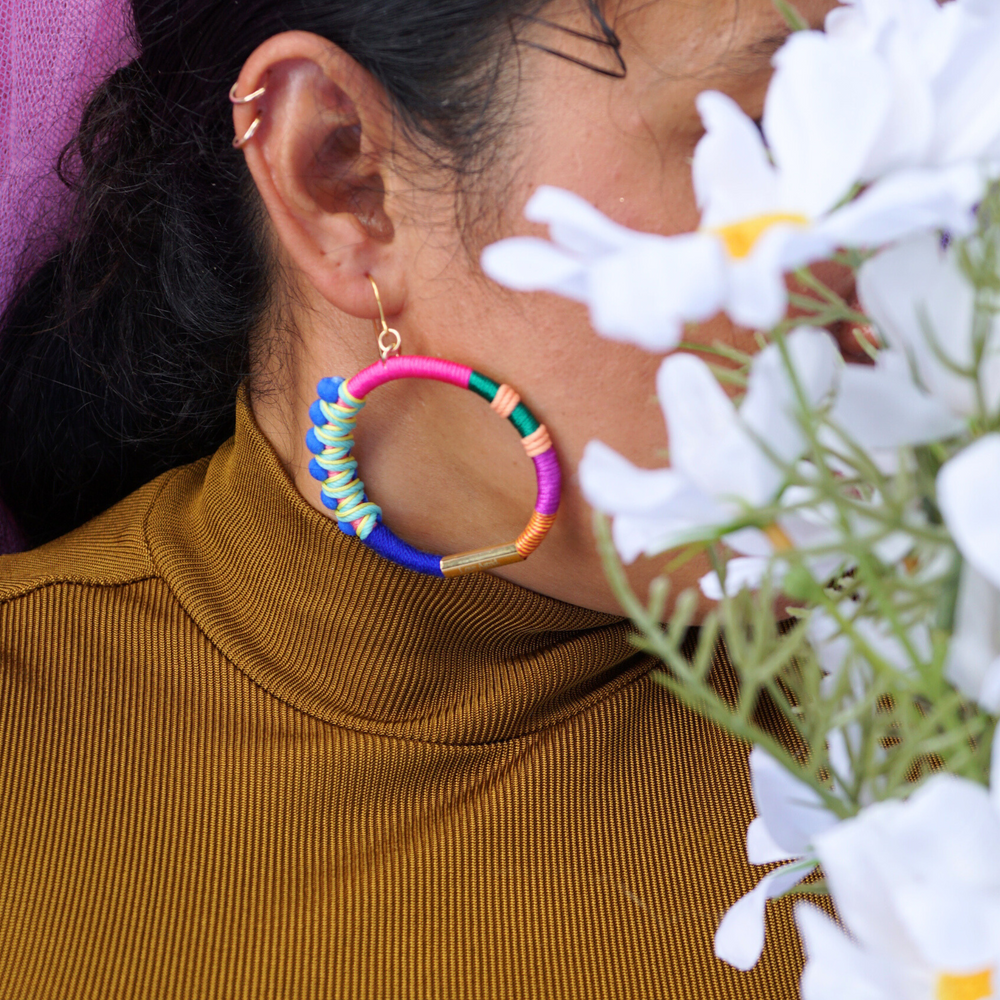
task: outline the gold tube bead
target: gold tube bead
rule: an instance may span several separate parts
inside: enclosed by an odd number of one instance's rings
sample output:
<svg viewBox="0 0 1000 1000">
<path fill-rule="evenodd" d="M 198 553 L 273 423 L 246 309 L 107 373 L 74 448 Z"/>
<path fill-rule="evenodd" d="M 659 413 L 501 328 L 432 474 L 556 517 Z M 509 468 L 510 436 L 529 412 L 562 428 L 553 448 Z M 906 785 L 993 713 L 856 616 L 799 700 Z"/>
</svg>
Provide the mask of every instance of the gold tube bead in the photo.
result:
<svg viewBox="0 0 1000 1000">
<path fill-rule="evenodd" d="M 441 571 L 444 577 L 454 577 L 473 573 L 523 561 L 523 557 L 513 542 L 505 545 L 465 552 L 441 558 Z"/>
</svg>

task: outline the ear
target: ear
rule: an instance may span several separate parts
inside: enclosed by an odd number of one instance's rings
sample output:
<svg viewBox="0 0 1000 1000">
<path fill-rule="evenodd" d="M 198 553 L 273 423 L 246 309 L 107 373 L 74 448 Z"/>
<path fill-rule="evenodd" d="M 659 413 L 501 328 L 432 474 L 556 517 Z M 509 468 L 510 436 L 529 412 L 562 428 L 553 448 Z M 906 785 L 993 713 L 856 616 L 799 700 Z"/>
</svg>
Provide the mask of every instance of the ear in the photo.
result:
<svg viewBox="0 0 1000 1000">
<path fill-rule="evenodd" d="M 265 87 L 265 92 L 257 101 L 234 106 L 235 135 L 243 136 L 259 115 L 259 127 L 241 148 L 284 254 L 324 298 L 340 310 L 360 318 L 373 319 L 379 315 L 367 274 L 377 280 L 387 314 L 399 314 L 406 300 L 405 274 L 386 200 L 394 183 L 387 157 L 392 131 L 392 111 L 382 86 L 339 47 L 317 35 L 296 31 L 277 34 L 258 47 L 244 66 L 235 89 L 238 97 Z"/>
</svg>

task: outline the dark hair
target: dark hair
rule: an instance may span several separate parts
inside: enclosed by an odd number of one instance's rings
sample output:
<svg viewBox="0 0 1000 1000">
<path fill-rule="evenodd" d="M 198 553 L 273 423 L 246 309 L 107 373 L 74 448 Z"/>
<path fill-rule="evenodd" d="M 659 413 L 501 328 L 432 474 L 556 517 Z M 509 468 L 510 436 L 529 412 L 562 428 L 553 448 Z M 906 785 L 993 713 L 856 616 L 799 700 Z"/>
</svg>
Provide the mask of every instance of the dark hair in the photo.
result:
<svg viewBox="0 0 1000 1000">
<path fill-rule="evenodd" d="M 210 453 L 232 433 L 236 388 L 255 368 L 253 335 L 268 312 L 271 283 L 256 200 L 242 154 L 233 150 L 228 88 L 251 52 L 270 35 L 294 28 L 320 34 L 344 48 L 383 85 L 411 136 L 427 141 L 460 176 L 494 146 L 503 118 L 497 87 L 518 19 L 536 20 L 547 0 L 133 0 L 139 57 L 108 80 L 88 104 L 79 134 L 62 158 L 61 174 L 74 193 L 73 236 L 25 283 L 0 322 L 0 490 L 31 543 L 37 545 L 80 524 L 163 471 Z M 617 41 L 593 0 L 584 0 L 604 34 L 594 39 L 617 50 Z"/>
</svg>

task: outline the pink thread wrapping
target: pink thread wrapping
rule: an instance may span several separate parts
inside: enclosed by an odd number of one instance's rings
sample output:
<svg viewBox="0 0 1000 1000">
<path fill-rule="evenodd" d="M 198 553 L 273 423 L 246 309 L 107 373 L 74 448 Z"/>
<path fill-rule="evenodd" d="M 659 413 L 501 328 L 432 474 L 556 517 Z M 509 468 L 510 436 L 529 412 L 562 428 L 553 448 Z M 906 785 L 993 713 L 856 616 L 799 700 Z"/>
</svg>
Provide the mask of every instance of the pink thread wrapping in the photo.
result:
<svg viewBox="0 0 1000 1000">
<path fill-rule="evenodd" d="M 540 514 L 553 515 L 557 513 L 560 504 L 561 494 L 561 472 L 555 449 L 551 448 L 541 454 L 533 457 L 538 484 L 538 492 L 535 506 L 535 510 Z"/>
<path fill-rule="evenodd" d="M 452 384 L 467 389 L 472 371 L 469 367 L 441 359 L 418 356 L 391 357 L 386 363 L 377 362 L 352 377 L 347 384 L 347 390 L 357 399 L 362 400 L 373 390 L 391 381 L 402 378 L 428 378 Z M 535 509 L 539 514 L 552 515 L 557 514 L 561 497 L 561 471 L 554 449 L 550 448 L 541 454 L 533 456 L 538 485 L 538 490 Z"/>
<path fill-rule="evenodd" d="M 402 356 L 388 359 L 385 363 L 377 362 L 352 377 L 347 384 L 348 391 L 358 399 L 363 399 L 373 390 L 391 381 L 402 378 L 427 378 L 455 385 L 467 389 L 472 372 L 472 368 L 442 359 L 418 356 Z"/>
</svg>

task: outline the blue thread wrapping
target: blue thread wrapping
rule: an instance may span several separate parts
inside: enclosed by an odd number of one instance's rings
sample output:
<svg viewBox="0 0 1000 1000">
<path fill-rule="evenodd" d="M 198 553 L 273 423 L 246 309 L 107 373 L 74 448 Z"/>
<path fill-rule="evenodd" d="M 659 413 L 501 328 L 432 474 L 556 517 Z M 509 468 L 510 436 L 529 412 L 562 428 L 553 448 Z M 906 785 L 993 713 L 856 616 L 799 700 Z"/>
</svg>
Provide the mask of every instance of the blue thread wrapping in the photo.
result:
<svg viewBox="0 0 1000 1000">
<path fill-rule="evenodd" d="M 316 456 L 309 463 L 310 475 L 322 482 L 321 499 L 324 505 L 335 513 L 339 529 L 347 535 L 358 536 L 363 543 L 379 555 L 407 569 L 426 575 L 442 577 L 441 556 L 420 550 L 404 542 L 381 522 L 381 508 L 369 501 L 364 491 L 364 484 L 356 474 L 358 462 L 351 454 L 353 446 L 353 431 L 364 401 L 354 400 L 347 391 L 345 380 L 336 377 L 322 379 L 317 388 L 320 398 L 310 406 L 310 417 L 316 426 L 307 431 L 306 441 L 310 451 Z M 361 521 L 360 528 L 355 530 L 353 521 Z"/>
<path fill-rule="evenodd" d="M 425 552 L 409 545 L 400 539 L 380 521 L 364 540 L 364 544 L 385 558 L 415 572 L 438 577 L 444 577 L 441 568 L 441 556 Z"/>
<path fill-rule="evenodd" d="M 317 386 L 320 397 L 309 410 L 314 421 L 320 416 L 324 419 L 321 425 L 311 428 L 306 435 L 307 446 L 316 457 L 310 464 L 310 473 L 322 481 L 321 499 L 324 505 L 335 513 L 340 529 L 349 535 L 357 534 L 364 540 L 381 518 L 381 509 L 365 497 L 363 482 L 356 476 L 357 462 L 350 453 L 354 445 L 353 432 L 359 412 L 364 405 L 364 401 L 354 399 L 347 390 L 345 380 L 338 378 L 325 378 Z M 323 476 L 316 475 L 321 469 Z M 329 401 L 333 396 L 335 403 Z"/>
</svg>

